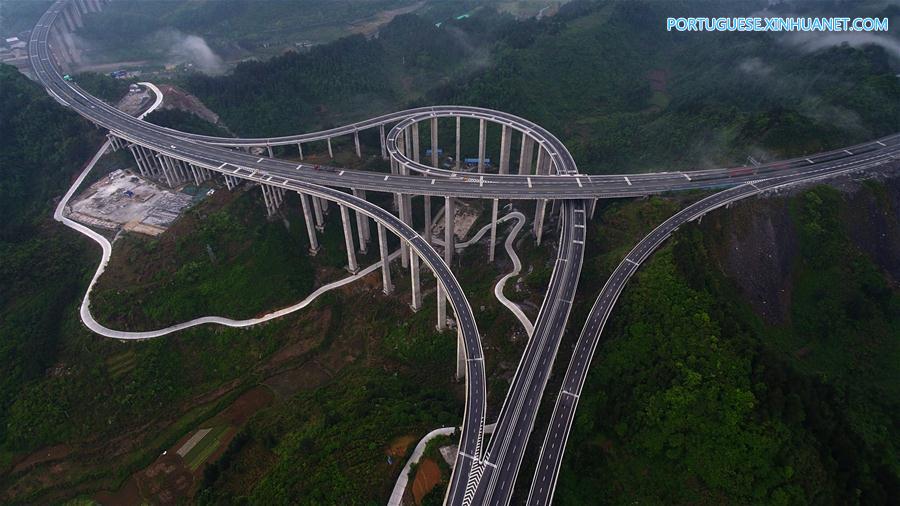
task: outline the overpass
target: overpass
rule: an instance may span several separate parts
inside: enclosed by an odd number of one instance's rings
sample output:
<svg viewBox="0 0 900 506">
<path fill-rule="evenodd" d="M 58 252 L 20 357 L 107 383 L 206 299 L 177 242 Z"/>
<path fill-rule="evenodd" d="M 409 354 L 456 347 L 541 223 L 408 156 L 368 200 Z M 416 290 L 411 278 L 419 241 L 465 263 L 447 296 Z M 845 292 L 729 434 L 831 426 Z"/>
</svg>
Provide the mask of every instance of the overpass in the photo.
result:
<svg viewBox="0 0 900 506">
<path fill-rule="evenodd" d="M 581 174 L 564 144 L 537 124 L 504 112 L 468 106 L 439 106 L 410 109 L 319 132 L 271 138 L 235 139 L 189 134 L 139 121 L 96 98 L 61 77 L 60 62 L 72 56 L 71 35 L 81 14 L 103 5 L 103 0 L 57 0 L 39 20 L 29 40 L 29 57 L 35 76 L 53 98 L 109 132 L 109 140 L 114 149 L 129 149 L 140 172 L 171 186 L 191 180 L 198 184 L 215 177 L 231 190 L 239 184 L 259 186 L 270 216 L 278 212 L 288 191 L 299 194 L 312 255 L 316 253 L 329 202 L 339 207 L 350 272 L 357 272 L 356 249 L 364 253 L 374 240 L 370 224 L 375 223 L 380 254 L 383 292 L 392 294 L 391 259 L 387 252 L 387 232 L 401 240 L 401 266 L 410 270 L 412 310 L 421 308 L 421 263 L 433 272 L 437 285 L 437 329 L 445 331 L 453 320 L 457 334 L 457 376 L 465 379 L 465 404 L 459 450 L 446 497 L 447 504 L 508 504 L 567 321 L 580 276 L 587 226 L 597 198 L 642 196 L 682 190 L 724 189 L 673 216 L 641 241 L 621 263 L 599 295 L 576 346 L 546 436 L 528 502 L 549 504 L 586 372 L 606 320 L 625 283 L 644 260 L 682 224 L 730 202 L 776 188 L 880 165 L 891 161 L 900 147 L 900 134 L 836 150 L 754 167 L 596 176 Z M 493 260 L 499 199 L 535 201 L 532 234 L 540 245 L 548 206 L 558 208 L 560 228 L 558 252 L 547 292 L 489 443 L 485 446 L 486 381 L 481 340 L 471 307 L 451 269 L 454 250 L 453 217 L 457 198 L 488 199 L 492 209 L 489 260 Z M 377 130 L 380 156 L 390 163 L 390 172 L 352 170 L 303 162 L 303 144 L 324 141 L 333 160 L 333 140 L 343 137 L 352 138 L 357 157 L 362 157 L 360 131 Z M 413 228 L 412 199 L 422 197 L 426 223 L 432 222 L 432 198 L 443 199 L 445 227 L 442 255 L 435 250 L 429 227 L 420 233 Z M 459 164 L 462 121 L 478 123 L 478 154 L 476 172 L 464 172 Z M 437 155 L 440 128 L 455 129 L 455 156 L 452 168 L 442 167 Z M 495 173 L 486 163 L 488 128 L 500 128 L 499 164 Z M 422 160 L 419 137 L 420 127 L 430 128 L 431 160 Z M 369 202 L 366 192 L 380 192 L 393 196 L 392 211 Z M 295 148 L 301 163 L 275 157 Z M 456 319 L 446 317 L 448 300 Z M 253 155 L 252 148 L 262 149 L 268 156 Z"/>
</svg>

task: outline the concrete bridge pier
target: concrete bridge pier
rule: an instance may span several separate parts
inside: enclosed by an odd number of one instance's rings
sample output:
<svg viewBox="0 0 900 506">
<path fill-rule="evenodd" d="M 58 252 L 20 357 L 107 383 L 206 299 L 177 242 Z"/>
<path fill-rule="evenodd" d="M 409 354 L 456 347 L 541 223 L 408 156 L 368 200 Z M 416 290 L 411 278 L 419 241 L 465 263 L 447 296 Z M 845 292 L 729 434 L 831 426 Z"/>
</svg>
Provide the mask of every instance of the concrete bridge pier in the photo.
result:
<svg viewBox="0 0 900 506">
<path fill-rule="evenodd" d="M 431 135 L 431 160 L 432 166 L 436 168 L 439 167 L 438 146 L 438 117 L 433 117 L 430 122 L 431 130 L 430 137 Z"/>
<path fill-rule="evenodd" d="M 322 202 L 320 198 L 314 196 L 311 197 L 313 205 L 316 227 L 320 233 L 324 231 L 324 215 L 321 203 Z"/>
<path fill-rule="evenodd" d="M 431 200 L 431 195 L 423 195 L 424 221 L 424 226 L 423 235 L 424 239 L 427 244 L 432 244 L 432 223 Z"/>
<path fill-rule="evenodd" d="M 518 171 L 518 174 L 523 175 L 529 175 L 532 173 L 533 155 L 534 142 L 532 138 L 527 135 L 528 134 L 522 133 L 522 139 Z"/>
<path fill-rule="evenodd" d="M 268 217 L 274 216 L 276 211 L 276 207 L 274 195 L 272 190 L 269 186 L 264 184 L 259 184 L 262 191 L 266 207 Z"/>
<path fill-rule="evenodd" d="M 501 144 L 499 166 L 499 174 L 509 174 L 509 167 L 511 144 L 511 139 L 512 135 L 511 128 L 503 124 L 501 134 Z"/>
<path fill-rule="evenodd" d="M 465 367 L 466 363 L 465 348 L 462 330 L 458 325 L 457 330 L 458 337 L 457 350 L 457 356 L 456 379 L 461 380 L 466 376 L 466 369 Z"/>
<path fill-rule="evenodd" d="M 594 198 L 596 199 L 592 199 L 589 205 L 589 219 L 593 219 L 594 217 L 595 212 L 598 199 Z"/>
<path fill-rule="evenodd" d="M 436 327 L 438 331 L 442 331 L 446 329 L 446 292 L 442 284 L 438 281 L 437 288 L 437 322 Z"/>
<path fill-rule="evenodd" d="M 139 156 L 136 149 L 135 145 L 131 144 L 128 148 L 135 160 L 136 165 L 138 168 L 141 176 L 146 177 L 147 175 L 147 171 L 143 161 Z"/>
<path fill-rule="evenodd" d="M 537 201 L 537 207 L 536 213 L 533 232 L 536 240 L 536 245 L 540 245 L 542 236 L 544 219 L 545 212 L 547 201 L 547 199 L 541 199 Z"/>
<path fill-rule="evenodd" d="M 267 150 L 269 159 L 270 158 L 274 158 L 274 155 L 272 146 L 268 145 L 266 146 Z"/>
<path fill-rule="evenodd" d="M 455 247 L 454 221 L 455 223 L 455 204 L 453 197 L 445 196 L 444 219 L 444 239 L 445 243 L 444 250 L 444 259 L 448 266 L 452 268 L 452 264 Z"/>
<path fill-rule="evenodd" d="M 331 140 L 331 138 L 327 138 L 327 144 L 329 156 L 329 158 L 333 160 L 334 158 Z"/>
<path fill-rule="evenodd" d="M 479 135 L 478 158 L 478 162 L 477 167 L 478 173 L 484 173 L 485 166 L 486 136 L 486 119 L 479 119 Z"/>
<path fill-rule="evenodd" d="M 413 154 L 412 158 L 416 163 L 420 162 L 420 150 L 419 127 L 418 122 L 411 124 L 412 138 L 412 148 Z"/>
<path fill-rule="evenodd" d="M 359 211 L 355 211 L 355 216 L 357 227 L 357 233 L 359 244 L 359 252 L 364 255 L 367 253 L 367 243 L 368 239 L 366 233 L 368 217 Z M 365 199 L 365 194 L 355 189 L 351 191 L 353 195 L 359 198 Z"/>
<path fill-rule="evenodd" d="M 299 156 L 299 158 L 302 162 L 303 158 L 303 154 L 302 145 L 301 143 L 297 143 L 298 150 Z"/>
<path fill-rule="evenodd" d="M 386 295 L 390 295 L 393 291 L 393 285 L 391 280 L 390 261 L 386 236 L 386 232 L 384 227 L 381 223 L 377 223 L 377 231 L 379 242 L 379 248 L 382 265 L 382 271 L 383 291 Z"/>
<path fill-rule="evenodd" d="M 228 190 L 233 190 L 237 185 L 237 181 L 235 177 L 228 175 L 224 175 L 226 186 Z"/>
<path fill-rule="evenodd" d="M 455 148 L 455 170 L 460 170 L 461 166 L 461 117 L 457 116 L 456 119 L 456 125 Z"/>
<path fill-rule="evenodd" d="M 410 205 L 409 207 L 410 196 L 405 194 L 399 194 L 399 216 L 402 222 L 408 225 L 410 225 L 412 221 L 409 215 Z M 401 242 L 401 264 L 403 268 L 407 268 L 409 264 L 410 249 L 406 243 Z"/>
<path fill-rule="evenodd" d="M 358 158 L 362 159 L 361 148 L 358 130 L 354 130 L 354 141 L 356 153 Z"/>
<path fill-rule="evenodd" d="M 410 267 L 412 291 L 411 305 L 412 311 L 417 312 L 422 307 L 422 302 L 420 278 L 419 257 L 416 251 L 410 247 Z"/>
<path fill-rule="evenodd" d="M 385 128 L 383 124 L 379 126 L 379 136 L 380 144 L 381 156 L 383 160 L 387 160 L 389 158 L 388 156 L 385 139 Z"/>
<path fill-rule="evenodd" d="M 354 274 L 359 271 L 353 242 L 352 227 L 349 218 L 349 212 L 346 206 L 339 203 L 340 212 L 343 226 L 344 235 L 348 258 L 348 263 L 347 267 L 348 271 Z"/>
<path fill-rule="evenodd" d="M 499 199 L 492 199 L 492 204 L 491 227 L 490 232 L 489 255 L 489 262 L 493 263 L 495 258 L 495 249 L 497 234 L 497 223 L 498 215 Z"/>
<path fill-rule="evenodd" d="M 152 151 L 140 145 L 137 145 L 137 150 L 143 159 L 144 163 L 148 170 L 148 174 L 152 176 L 159 176 L 160 172 L 160 168 L 158 165 L 158 159 L 156 159 Z"/>
<path fill-rule="evenodd" d="M 83 20 L 77 2 L 73 2 L 69 4 L 70 8 L 69 9 L 74 21 L 77 28 L 83 27 Z"/>
<path fill-rule="evenodd" d="M 156 157 L 159 162 L 159 165 L 162 171 L 164 179 L 169 187 L 173 187 L 173 178 L 165 162 L 164 156 L 160 154 L 157 154 Z"/>
<path fill-rule="evenodd" d="M 310 197 L 304 193 L 298 192 L 300 197 L 308 238 L 310 244 L 309 253 L 311 256 L 315 256 L 318 252 L 320 248 L 317 238 L 315 224 L 310 202 Z"/>
</svg>

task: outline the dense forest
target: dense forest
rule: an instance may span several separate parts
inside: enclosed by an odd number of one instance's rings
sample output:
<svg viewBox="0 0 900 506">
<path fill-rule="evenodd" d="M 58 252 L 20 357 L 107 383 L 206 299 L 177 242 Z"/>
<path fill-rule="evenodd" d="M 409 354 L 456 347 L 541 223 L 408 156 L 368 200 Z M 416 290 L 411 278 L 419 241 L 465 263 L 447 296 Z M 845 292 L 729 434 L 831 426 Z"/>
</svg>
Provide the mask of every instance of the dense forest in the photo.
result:
<svg viewBox="0 0 900 506">
<path fill-rule="evenodd" d="M 469 18 L 436 26 L 415 15 L 398 16 L 372 40 L 350 37 L 302 54 L 287 54 L 269 61 L 240 64 L 229 77 L 189 76 L 183 83 L 244 135 L 282 135 L 321 128 L 414 105 L 453 103 L 486 106 L 518 114 L 545 126 L 563 139 L 585 172 L 640 171 L 660 167 L 678 168 L 743 163 L 749 154 L 761 159 L 819 151 L 900 130 L 900 84 L 895 76 L 898 66 L 884 47 L 873 45 L 859 47 L 837 44 L 812 51 L 774 33 L 677 34 L 660 30 L 666 15 L 708 10 L 713 13 L 745 14 L 760 6 L 754 3 L 583 2 L 568 2 L 551 18 L 518 22 L 484 8 Z M 871 14 L 890 15 L 891 10 Z"/>
</svg>

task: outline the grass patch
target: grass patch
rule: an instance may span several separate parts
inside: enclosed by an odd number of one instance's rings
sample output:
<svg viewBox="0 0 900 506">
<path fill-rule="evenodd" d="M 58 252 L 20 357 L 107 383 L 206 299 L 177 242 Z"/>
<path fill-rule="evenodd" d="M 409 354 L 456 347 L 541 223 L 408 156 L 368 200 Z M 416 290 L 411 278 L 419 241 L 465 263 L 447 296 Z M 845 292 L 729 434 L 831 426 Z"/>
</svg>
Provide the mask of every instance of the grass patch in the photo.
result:
<svg viewBox="0 0 900 506">
<path fill-rule="evenodd" d="M 196 471 L 219 447 L 222 437 L 229 428 L 227 425 L 214 426 L 185 456 L 184 459 L 187 465 L 192 471 Z"/>
</svg>

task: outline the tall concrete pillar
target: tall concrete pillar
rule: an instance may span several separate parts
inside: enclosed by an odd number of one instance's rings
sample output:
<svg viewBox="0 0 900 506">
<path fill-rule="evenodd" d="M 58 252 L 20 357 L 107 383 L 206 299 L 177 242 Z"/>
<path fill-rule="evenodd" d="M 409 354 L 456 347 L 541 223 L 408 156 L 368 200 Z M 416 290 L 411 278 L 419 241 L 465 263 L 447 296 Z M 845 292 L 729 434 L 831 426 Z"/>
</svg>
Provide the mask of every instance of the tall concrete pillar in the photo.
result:
<svg viewBox="0 0 900 506">
<path fill-rule="evenodd" d="M 456 149 L 455 168 L 456 170 L 460 170 L 461 166 L 461 117 L 457 116 L 456 119 L 456 124 L 455 151 Z"/>
<path fill-rule="evenodd" d="M 547 199 L 538 199 L 536 207 L 536 213 L 534 223 L 534 228 L 533 232 L 535 236 L 537 245 L 540 245 L 542 235 L 544 218 L 547 201 Z"/>
<path fill-rule="evenodd" d="M 595 213 L 597 202 L 598 199 L 594 198 L 596 199 L 591 199 L 589 207 L 589 219 L 593 219 Z"/>
<path fill-rule="evenodd" d="M 477 168 L 479 173 L 484 173 L 486 144 L 486 119 L 479 119 L 479 135 L 478 158 L 478 163 Z"/>
<path fill-rule="evenodd" d="M 420 163 L 420 153 L 419 130 L 419 126 L 418 122 L 412 124 L 412 144 L 413 154 L 412 158 L 415 162 Z"/>
<path fill-rule="evenodd" d="M 165 163 L 163 155 L 157 154 L 156 156 L 158 161 L 160 162 L 160 166 L 162 170 L 163 174 L 169 188 L 174 186 L 172 182 L 173 180 L 171 176 L 168 168 Z"/>
<path fill-rule="evenodd" d="M 136 165 L 139 171 L 142 176 L 146 176 L 146 170 L 141 159 L 139 157 L 137 153 L 136 149 L 134 145 L 130 145 L 129 150 L 132 154 L 135 160 Z"/>
<path fill-rule="evenodd" d="M 62 13 L 67 29 L 71 32 L 76 30 L 76 27 L 68 6 L 67 6 L 62 9 Z"/>
<path fill-rule="evenodd" d="M 402 222 L 408 225 L 410 225 L 412 221 L 410 216 L 408 215 L 409 207 L 407 204 L 409 196 L 404 194 L 399 194 L 399 216 Z M 403 268 L 407 268 L 409 265 L 409 247 L 405 242 L 401 241 L 401 264 Z"/>
<path fill-rule="evenodd" d="M 437 330 L 442 331 L 446 329 L 446 293 L 444 288 L 440 281 L 438 281 L 437 288 L 437 322 L 436 326 Z"/>
<path fill-rule="evenodd" d="M 358 272 L 358 267 L 353 242 L 352 229 L 349 218 L 349 212 L 346 206 L 342 204 L 338 204 L 340 209 L 341 219 L 342 219 L 344 235 L 348 258 L 348 264 L 347 268 L 352 274 Z"/>
<path fill-rule="evenodd" d="M 465 369 L 466 362 L 464 341 L 461 327 L 457 325 L 458 340 L 457 347 L 457 357 L 456 380 L 462 380 L 466 374 L 466 367 Z"/>
<path fill-rule="evenodd" d="M 303 193 L 299 193 L 309 241 L 310 245 L 309 252 L 311 256 L 315 256 L 318 252 L 320 248 L 317 238 L 314 219 L 310 203 L 310 199 L 308 195 Z"/>
<path fill-rule="evenodd" d="M 444 259 L 448 266 L 452 267 L 453 258 L 455 247 L 455 236 L 454 232 L 455 212 L 455 203 L 453 197 L 448 196 L 445 197 L 444 220 L 445 222 L 444 227 L 445 239 Z"/>
<path fill-rule="evenodd" d="M 83 22 L 82 17 L 77 5 L 77 2 L 71 2 L 69 9 L 74 21 L 77 28 L 83 27 Z"/>
<path fill-rule="evenodd" d="M 492 201 L 492 213 L 490 234 L 489 253 L 489 261 L 493 262 L 495 258 L 495 250 L 497 231 L 498 208 L 499 204 L 499 200 L 495 198 Z"/>
<path fill-rule="evenodd" d="M 431 148 L 432 154 L 431 158 L 432 166 L 437 168 L 439 166 L 438 145 L 438 117 L 433 117 L 435 118 L 431 118 Z"/>
<path fill-rule="evenodd" d="M 532 165 L 534 141 L 531 137 L 524 133 L 522 135 L 522 140 L 518 172 L 521 175 L 530 175 L 532 170 Z"/>
<path fill-rule="evenodd" d="M 361 152 L 361 148 L 358 131 L 354 131 L 354 138 L 355 148 L 357 156 L 361 159 L 362 157 Z"/>
<path fill-rule="evenodd" d="M 297 144 L 299 156 L 299 158 L 302 162 L 303 158 L 303 155 L 302 144 L 298 142 Z"/>
<path fill-rule="evenodd" d="M 423 205 L 424 209 L 424 230 L 423 236 L 426 243 L 431 244 L 432 242 L 432 224 L 431 201 L 431 196 L 427 195 L 423 195 L 424 201 Z"/>
<path fill-rule="evenodd" d="M 410 247 L 410 266 L 412 290 L 411 307 L 413 311 L 417 311 L 421 308 L 422 302 L 420 279 L 419 258 L 418 253 Z"/>
<path fill-rule="evenodd" d="M 388 156 L 385 139 L 385 128 L 383 124 L 379 126 L 379 135 L 381 155 L 382 159 L 387 160 Z"/>
<path fill-rule="evenodd" d="M 361 236 L 361 242 L 363 241 L 367 243 L 371 241 L 370 222 L 370 218 L 366 214 L 356 213 L 362 216 L 360 229 L 362 229 Z M 361 199 L 366 200 L 366 190 L 353 190 L 353 195 Z"/>
<path fill-rule="evenodd" d="M 499 166 L 499 174 L 509 174 L 509 169 L 510 153 L 512 132 L 510 127 L 503 124 L 501 136 L 501 144 Z"/>
<path fill-rule="evenodd" d="M 377 231 L 379 242 L 379 248 L 382 265 L 382 271 L 383 291 L 386 295 L 390 295 L 393 291 L 393 287 L 391 279 L 390 265 L 390 261 L 386 236 L 386 232 L 384 227 L 381 223 L 377 223 Z"/>
<path fill-rule="evenodd" d="M 274 156 L 273 149 L 271 145 L 266 146 L 269 159 L 270 158 L 274 158 Z"/>
<path fill-rule="evenodd" d="M 327 142 L 329 157 L 332 159 L 334 159 L 332 147 L 331 138 L 327 138 Z"/>
<path fill-rule="evenodd" d="M 367 253 L 367 247 L 366 243 L 367 239 L 365 234 L 366 222 L 369 218 L 367 216 L 359 211 L 355 211 L 355 216 L 357 227 L 357 234 L 359 245 L 359 252 L 364 255 Z M 352 190 L 353 195 L 357 197 L 362 198 L 357 190 Z"/>
<path fill-rule="evenodd" d="M 316 227 L 321 233 L 324 229 L 324 217 L 320 198 L 313 196 L 312 200 L 314 212 Z"/>
<path fill-rule="evenodd" d="M 267 216 L 271 217 L 275 213 L 273 200 L 271 194 L 270 190 L 267 185 L 261 183 L 260 188 L 261 188 L 267 212 Z"/>
</svg>

